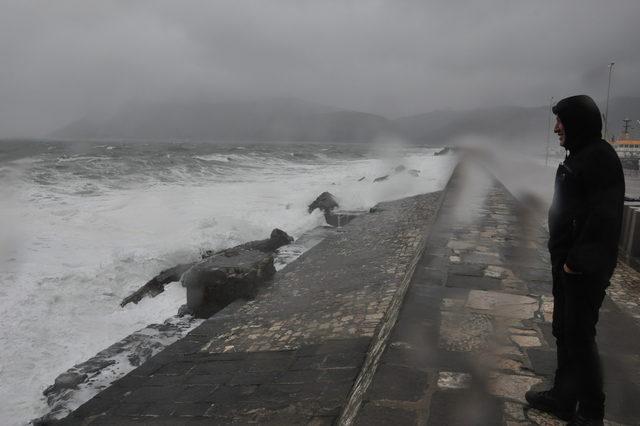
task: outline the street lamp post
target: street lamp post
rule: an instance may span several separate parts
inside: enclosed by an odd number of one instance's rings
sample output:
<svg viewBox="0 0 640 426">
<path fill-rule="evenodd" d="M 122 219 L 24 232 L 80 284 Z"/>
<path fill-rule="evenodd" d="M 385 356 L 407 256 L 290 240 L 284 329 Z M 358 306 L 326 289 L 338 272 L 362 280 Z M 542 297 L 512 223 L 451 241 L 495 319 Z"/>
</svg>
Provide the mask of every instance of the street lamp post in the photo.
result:
<svg viewBox="0 0 640 426">
<path fill-rule="evenodd" d="M 609 66 L 608 87 L 607 92 L 605 115 L 604 136 L 605 140 L 608 140 L 608 118 L 609 102 L 611 83 L 611 79 L 613 68 L 615 64 L 615 62 L 610 62 Z"/>
<path fill-rule="evenodd" d="M 552 109 L 553 101 L 554 97 L 552 96 L 550 99 L 548 116 L 547 135 L 546 153 L 545 162 L 545 167 L 548 166 L 549 148 L 550 144 L 551 130 L 551 121 Z"/>
</svg>

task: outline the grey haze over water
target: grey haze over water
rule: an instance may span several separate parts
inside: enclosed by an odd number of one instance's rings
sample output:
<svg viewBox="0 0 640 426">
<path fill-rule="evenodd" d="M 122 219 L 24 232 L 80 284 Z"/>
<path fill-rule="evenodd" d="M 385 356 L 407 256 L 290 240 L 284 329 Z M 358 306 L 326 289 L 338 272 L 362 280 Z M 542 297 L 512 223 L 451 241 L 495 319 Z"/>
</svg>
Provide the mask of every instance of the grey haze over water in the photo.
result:
<svg viewBox="0 0 640 426">
<path fill-rule="evenodd" d="M 1 0 L 0 25 L 0 137 L 41 137 L 81 117 L 107 115 L 129 102 L 208 101 L 278 97 L 292 97 L 342 108 L 381 114 L 391 118 L 443 109 L 463 109 L 502 105 L 541 106 L 551 97 L 586 92 L 601 100 L 606 96 L 607 63 L 616 60 L 612 93 L 617 96 L 639 96 L 640 45 L 637 41 L 640 4 L 637 0 L 594 1 L 588 0 L 517 2 L 507 0 L 473 1 L 309 1 L 305 0 L 243 1 L 62 1 Z"/>
</svg>

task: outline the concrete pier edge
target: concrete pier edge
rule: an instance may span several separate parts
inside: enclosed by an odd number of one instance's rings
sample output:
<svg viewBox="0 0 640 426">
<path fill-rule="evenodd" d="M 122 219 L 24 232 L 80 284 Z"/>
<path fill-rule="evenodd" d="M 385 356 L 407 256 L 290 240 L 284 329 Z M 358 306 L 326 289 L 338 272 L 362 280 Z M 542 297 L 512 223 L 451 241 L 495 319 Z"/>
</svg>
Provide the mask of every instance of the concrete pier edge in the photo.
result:
<svg viewBox="0 0 640 426">
<path fill-rule="evenodd" d="M 338 420 L 337 425 L 349 425 L 353 424 L 357 416 L 365 395 L 372 381 L 379 363 L 388 343 L 391 332 L 395 325 L 409 285 L 415 273 L 416 267 L 424 253 L 431 233 L 427 232 L 423 237 L 417 250 L 407 270 L 399 288 L 395 294 L 390 306 L 386 313 L 379 329 L 373 338 L 360 372 L 357 377 L 343 410 Z M 435 213 L 430 219 L 428 227 L 430 231 L 439 214 L 451 184 L 452 179 L 457 173 L 461 163 L 459 162 L 454 168 L 447 183 L 441 193 Z"/>
<path fill-rule="evenodd" d="M 387 345 L 398 316 L 409 285 L 414 276 L 416 267 L 424 253 L 431 233 L 427 232 L 424 236 L 411 264 L 406 273 L 400 288 L 397 292 L 377 334 L 373 338 L 362 368 L 357 378 L 347 401 L 338 421 L 338 425 L 351 425 L 356 418 L 364 397 L 371 383 L 383 353 Z M 453 179 L 459 171 L 464 161 L 459 161 L 452 172 L 447 183 L 443 189 L 439 200 L 435 215 L 431 218 L 430 229 L 440 213 L 444 201 L 449 191 Z M 484 166 L 482 168 L 498 185 L 515 199 L 517 199 L 502 182 L 498 180 L 488 167 Z M 544 225 L 541 219 L 537 218 L 541 225 Z M 524 204 L 524 208 L 530 208 Z M 535 211 L 531 209 L 535 216 Z"/>
</svg>

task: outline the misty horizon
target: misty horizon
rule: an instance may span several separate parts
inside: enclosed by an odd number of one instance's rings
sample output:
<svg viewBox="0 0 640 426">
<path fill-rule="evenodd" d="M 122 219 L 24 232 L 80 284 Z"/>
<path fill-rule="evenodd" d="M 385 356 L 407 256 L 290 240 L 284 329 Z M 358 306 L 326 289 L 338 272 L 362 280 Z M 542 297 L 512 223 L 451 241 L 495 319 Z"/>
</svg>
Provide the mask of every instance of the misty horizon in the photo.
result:
<svg viewBox="0 0 640 426">
<path fill-rule="evenodd" d="M 486 139 L 500 145 L 535 146 L 546 139 L 550 113 L 549 105 L 536 107 L 500 106 L 462 110 L 441 110 L 395 119 L 365 112 L 343 109 L 296 99 L 274 98 L 250 101 L 188 102 L 131 102 L 113 113 L 82 117 L 48 134 L 45 139 L 85 141 L 135 140 L 150 141 L 175 140 L 223 143 L 228 142 L 250 143 L 254 142 L 371 143 L 401 141 L 412 144 L 436 146 L 455 145 L 463 141 Z M 628 116 L 640 116 L 640 97 L 634 98 L 613 98 L 610 102 L 609 136 L 619 137 L 623 119 Z"/>
<path fill-rule="evenodd" d="M 635 27 L 640 17 L 640 4 L 630 0 L 612 2 L 578 1 L 523 4 L 494 0 L 480 5 L 469 2 L 425 4 L 415 1 L 346 3 L 334 1 L 320 3 L 283 1 L 263 3 L 190 2 L 177 4 L 169 2 L 138 2 L 134 4 L 110 1 L 90 5 L 76 0 L 55 3 L 6 1 L 0 21 L 0 55 L 3 65 L 0 75 L 0 137 L 42 137 L 82 117 L 107 115 L 132 102 L 152 103 L 291 98 L 343 109 L 379 115 L 391 119 L 438 111 L 457 111 L 508 105 L 531 107 L 546 106 L 549 100 L 583 92 L 601 101 L 606 98 L 608 63 L 615 61 L 611 97 L 640 96 L 640 90 L 634 77 L 640 74 L 640 50 L 634 43 Z"/>
</svg>

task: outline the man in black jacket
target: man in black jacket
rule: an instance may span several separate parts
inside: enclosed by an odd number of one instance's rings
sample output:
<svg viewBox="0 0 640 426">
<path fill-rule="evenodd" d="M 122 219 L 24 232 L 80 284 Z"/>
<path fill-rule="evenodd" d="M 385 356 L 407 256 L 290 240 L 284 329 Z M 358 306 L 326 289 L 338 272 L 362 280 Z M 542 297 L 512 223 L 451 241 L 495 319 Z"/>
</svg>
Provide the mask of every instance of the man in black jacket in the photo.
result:
<svg viewBox="0 0 640 426">
<path fill-rule="evenodd" d="M 555 193 L 549 213 L 549 248 L 552 266 L 554 307 L 552 328 L 557 347 L 557 366 L 553 388 L 543 392 L 528 391 L 525 396 L 531 406 L 553 414 L 576 425 L 601 425 L 604 417 L 604 399 L 601 364 L 595 339 L 599 310 L 617 261 L 617 250 L 622 220 L 622 213 L 625 190 L 624 176 L 619 158 L 610 144 L 601 139 L 602 122 L 600 112 L 594 101 L 589 96 L 581 95 L 563 99 L 552 108 L 557 120 L 554 132 L 558 134 L 560 143 L 567 151 L 566 159 L 558 168 L 555 180 Z"/>
</svg>

